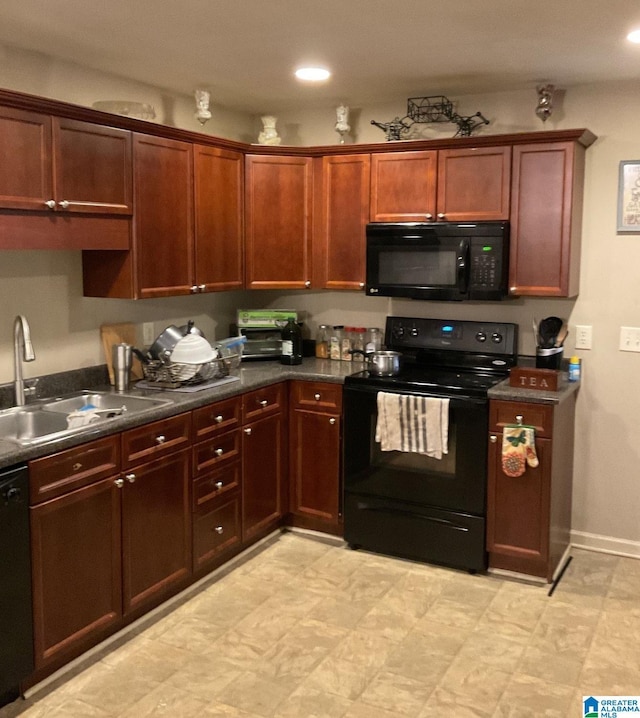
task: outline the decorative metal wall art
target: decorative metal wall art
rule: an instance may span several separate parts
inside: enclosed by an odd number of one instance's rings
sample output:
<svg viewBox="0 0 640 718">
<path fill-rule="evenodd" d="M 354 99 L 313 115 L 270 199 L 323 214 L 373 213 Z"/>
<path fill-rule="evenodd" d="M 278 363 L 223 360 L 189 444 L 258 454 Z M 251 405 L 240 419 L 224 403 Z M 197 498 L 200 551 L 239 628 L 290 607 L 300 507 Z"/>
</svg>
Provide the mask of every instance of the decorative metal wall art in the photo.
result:
<svg viewBox="0 0 640 718">
<path fill-rule="evenodd" d="M 453 137 L 463 137 L 470 136 L 475 129 L 482 125 L 488 125 L 489 121 L 479 112 L 469 116 L 463 116 L 454 111 L 453 102 L 444 96 L 427 96 L 407 99 L 407 113 L 403 118 L 396 117 L 391 122 L 383 123 L 371 120 L 371 124 L 375 125 L 385 131 L 387 141 L 407 139 L 413 125 L 418 124 L 451 122 L 457 125 L 458 129 Z"/>
<path fill-rule="evenodd" d="M 538 85 L 536 89 L 538 96 L 538 103 L 535 110 L 535 114 L 542 120 L 543 124 L 553 112 L 553 94 L 555 91 L 555 86 L 551 84 L 546 84 L 544 85 Z"/>
</svg>

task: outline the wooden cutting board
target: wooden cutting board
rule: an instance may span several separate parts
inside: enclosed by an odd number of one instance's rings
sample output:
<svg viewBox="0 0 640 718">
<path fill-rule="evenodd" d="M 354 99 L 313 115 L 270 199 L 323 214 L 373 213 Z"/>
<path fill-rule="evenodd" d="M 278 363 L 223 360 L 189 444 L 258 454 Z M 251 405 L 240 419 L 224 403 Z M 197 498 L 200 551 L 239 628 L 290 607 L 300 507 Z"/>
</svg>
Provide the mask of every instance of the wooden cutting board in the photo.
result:
<svg viewBox="0 0 640 718">
<path fill-rule="evenodd" d="M 114 385 L 114 377 L 112 357 L 112 346 L 121 343 L 126 343 L 136 347 L 136 329 L 134 324 L 130 323 L 122 323 L 118 324 L 103 324 L 100 328 L 102 342 L 109 374 L 110 383 Z M 132 363 L 131 376 L 132 382 L 144 378 L 142 367 L 140 362 L 134 355 Z"/>
</svg>

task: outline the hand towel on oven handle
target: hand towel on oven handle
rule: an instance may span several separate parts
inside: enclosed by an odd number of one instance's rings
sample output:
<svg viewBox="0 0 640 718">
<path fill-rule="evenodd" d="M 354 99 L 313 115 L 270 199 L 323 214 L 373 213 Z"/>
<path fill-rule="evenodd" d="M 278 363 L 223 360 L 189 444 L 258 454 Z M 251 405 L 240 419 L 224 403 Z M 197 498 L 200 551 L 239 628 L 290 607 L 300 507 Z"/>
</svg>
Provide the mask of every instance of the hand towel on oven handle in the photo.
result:
<svg viewBox="0 0 640 718">
<path fill-rule="evenodd" d="M 523 476 L 527 465 L 535 469 L 539 464 L 535 447 L 535 428 L 518 424 L 505 426 L 503 431 L 502 455 L 501 460 L 503 472 L 508 476 L 515 477 Z"/>
<path fill-rule="evenodd" d="M 440 460 L 443 455 L 448 453 L 448 431 L 449 399 L 384 392 L 377 392 L 377 418 L 375 440 L 380 443 L 381 451 L 393 451 L 412 452 L 426 455 Z"/>
</svg>

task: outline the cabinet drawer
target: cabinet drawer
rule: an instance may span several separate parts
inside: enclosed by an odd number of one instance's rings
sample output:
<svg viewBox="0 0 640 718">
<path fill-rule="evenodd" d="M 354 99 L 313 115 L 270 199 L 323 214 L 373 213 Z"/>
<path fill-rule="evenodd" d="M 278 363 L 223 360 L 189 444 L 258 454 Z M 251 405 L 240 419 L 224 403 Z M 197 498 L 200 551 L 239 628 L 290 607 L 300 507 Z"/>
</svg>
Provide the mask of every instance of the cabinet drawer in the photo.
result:
<svg viewBox="0 0 640 718">
<path fill-rule="evenodd" d="M 537 436 L 551 438 L 553 426 L 553 406 L 549 405 L 525 402 L 490 401 L 490 431 L 500 432 L 505 425 L 520 423 L 529 426 L 533 426 Z"/>
<path fill-rule="evenodd" d="M 233 462 L 227 466 L 195 480 L 193 484 L 193 509 L 194 513 L 208 512 L 225 499 L 230 492 L 236 491 L 240 488 L 241 476 L 240 462 Z"/>
<path fill-rule="evenodd" d="M 215 436 L 208 440 L 200 443 L 193 447 L 193 463 L 195 476 L 200 476 L 223 463 L 228 463 L 230 460 L 239 459 L 241 450 L 241 434 L 239 429 L 217 436 Z"/>
<path fill-rule="evenodd" d="M 239 426 L 241 419 L 241 400 L 239 396 L 212 404 L 193 411 L 193 431 L 194 441 L 199 441 L 215 434 L 226 432 Z"/>
<path fill-rule="evenodd" d="M 189 412 L 155 422 L 122 433 L 122 460 L 123 468 L 127 468 L 143 461 L 153 460 L 179 449 L 184 448 L 190 443 L 190 432 L 191 416 Z"/>
<path fill-rule="evenodd" d="M 120 451 L 119 434 L 84 444 L 80 446 L 29 462 L 30 486 L 30 502 L 34 504 L 51 499 L 113 475 L 120 471 Z"/>
<path fill-rule="evenodd" d="M 193 527 L 193 567 L 194 571 L 206 564 L 219 554 L 239 544 L 241 535 L 240 528 L 240 492 L 236 492 L 227 495 L 226 499 L 208 510 L 204 508 L 194 516 Z"/>
<path fill-rule="evenodd" d="M 284 383 L 279 383 L 242 395 L 242 411 L 243 423 L 247 423 L 267 414 L 270 414 L 278 411 L 282 408 L 284 400 Z"/>
<path fill-rule="evenodd" d="M 292 383 L 292 404 L 294 408 L 303 408 L 310 410 L 317 409 L 323 411 L 332 410 L 330 411 L 341 412 L 342 402 L 342 385 L 323 382 L 316 382 L 296 381 Z"/>
</svg>

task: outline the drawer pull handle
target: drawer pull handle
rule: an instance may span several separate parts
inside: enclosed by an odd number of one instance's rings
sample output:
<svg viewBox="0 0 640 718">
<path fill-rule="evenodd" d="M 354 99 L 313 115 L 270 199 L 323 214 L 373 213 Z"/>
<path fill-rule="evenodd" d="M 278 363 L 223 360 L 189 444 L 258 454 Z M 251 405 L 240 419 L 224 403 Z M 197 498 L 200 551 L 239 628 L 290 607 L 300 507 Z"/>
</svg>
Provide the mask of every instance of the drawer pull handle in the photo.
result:
<svg viewBox="0 0 640 718">
<path fill-rule="evenodd" d="M 121 488 L 124 486 L 124 479 L 120 478 L 119 478 L 115 480 L 114 483 L 116 487 Z"/>
<path fill-rule="evenodd" d="M 220 535 L 222 534 L 224 530 L 222 526 L 218 526 L 214 528 L 215 532 L 219 534 Z"/>
<path fill-rule="evenodd" d="M 78 471 L 82 468 L 82 464 L 79 462 L 75 462 L 72 467 L 73 471 Z"/>
<path fill-rule="evenodd" d="M 55 200 L 51 199 L 44 202 L 45 206 L 49 208 L 50 209 L 54 209 L 56 205 L 56 204 Z"/>
<path fill-rule="evenodd" d="M 335 425 L 336 421 L 336 419 L 332 417 L 332 418 L 329 419 L 329 423 L 332 425 Z"/>
<path fill-rule="evenodd" d="M 202 284 L 198 285 L 199 292 L 204 292 L 206 288 L 206 284 Z"/>
<path fill-rule="evenodd" d="M 223 483 L 222 481 L 219 481 L 215 483 L 215 488 L 218 490 L 222 489 L 224 484 Z"/>
<path fill-rule="evenodd" d="M 516 415 L 516 417 L 515 418 L 518 425 L 522 425 L 523 423 L 523 415 Z"/>
<path fill-rule="evenodd" d="M 59 201 L 58 204 L 62 209 L 66 209 L 69 207 L 70 203 L 70 202 L 66 200 L 61 200 L 63 201 Z"/>
<path fill-rule="evenodd" d="M 163 435 L 158 435 L 155 439 L 156 443 L 160 445 L 164 444 L 166 440 L 166 437 Z"/>
<path fill-rule="evenodd" d="M 263 400 L 259 400 L 258 403 L 259 403 L 261 407 L 266 407 L 268 404 L 268 400 L 264 399 Z"/>
<path fill-rule="evenodd" d="M 497 436 L 495 435 L 491 435 L 490 438 L 490 442 L 492 443 L 496 443 L 497 441 Z"/>
<path fill-rule="evenodd" d="M 252 429 L 250 428 L 246 428 L 245 427 L 244 432 L 247 435 L 251 435 L 252 431 Z"/>
<path fill-rule="evenodd" d="M 134 473 L 130 473 L 125 475 L 126 480 L 130 483 L 135 483 L 136 479 L 136 475 Z"/>
<path fill-rule="evenodd" d="M 217 423 L 221 423 L 223 421 L 223 417 L 222 415 L 218 415 L 214 417 L 215 422 Z"/>
<path fill-rule="evenodd" d="M 223 449 L 221 448 L 217 448 L 216 450 L 215 448 L 215 453 L 217 456 L 221 456 L 223 453 Z"/>
<path fill-rule="evenodd" d="M 316 401 L 320 401 L 321 397 L 320 393 L 316 393 L 315 395 L 314 393 L 314 398 Z"/>
</svg>

